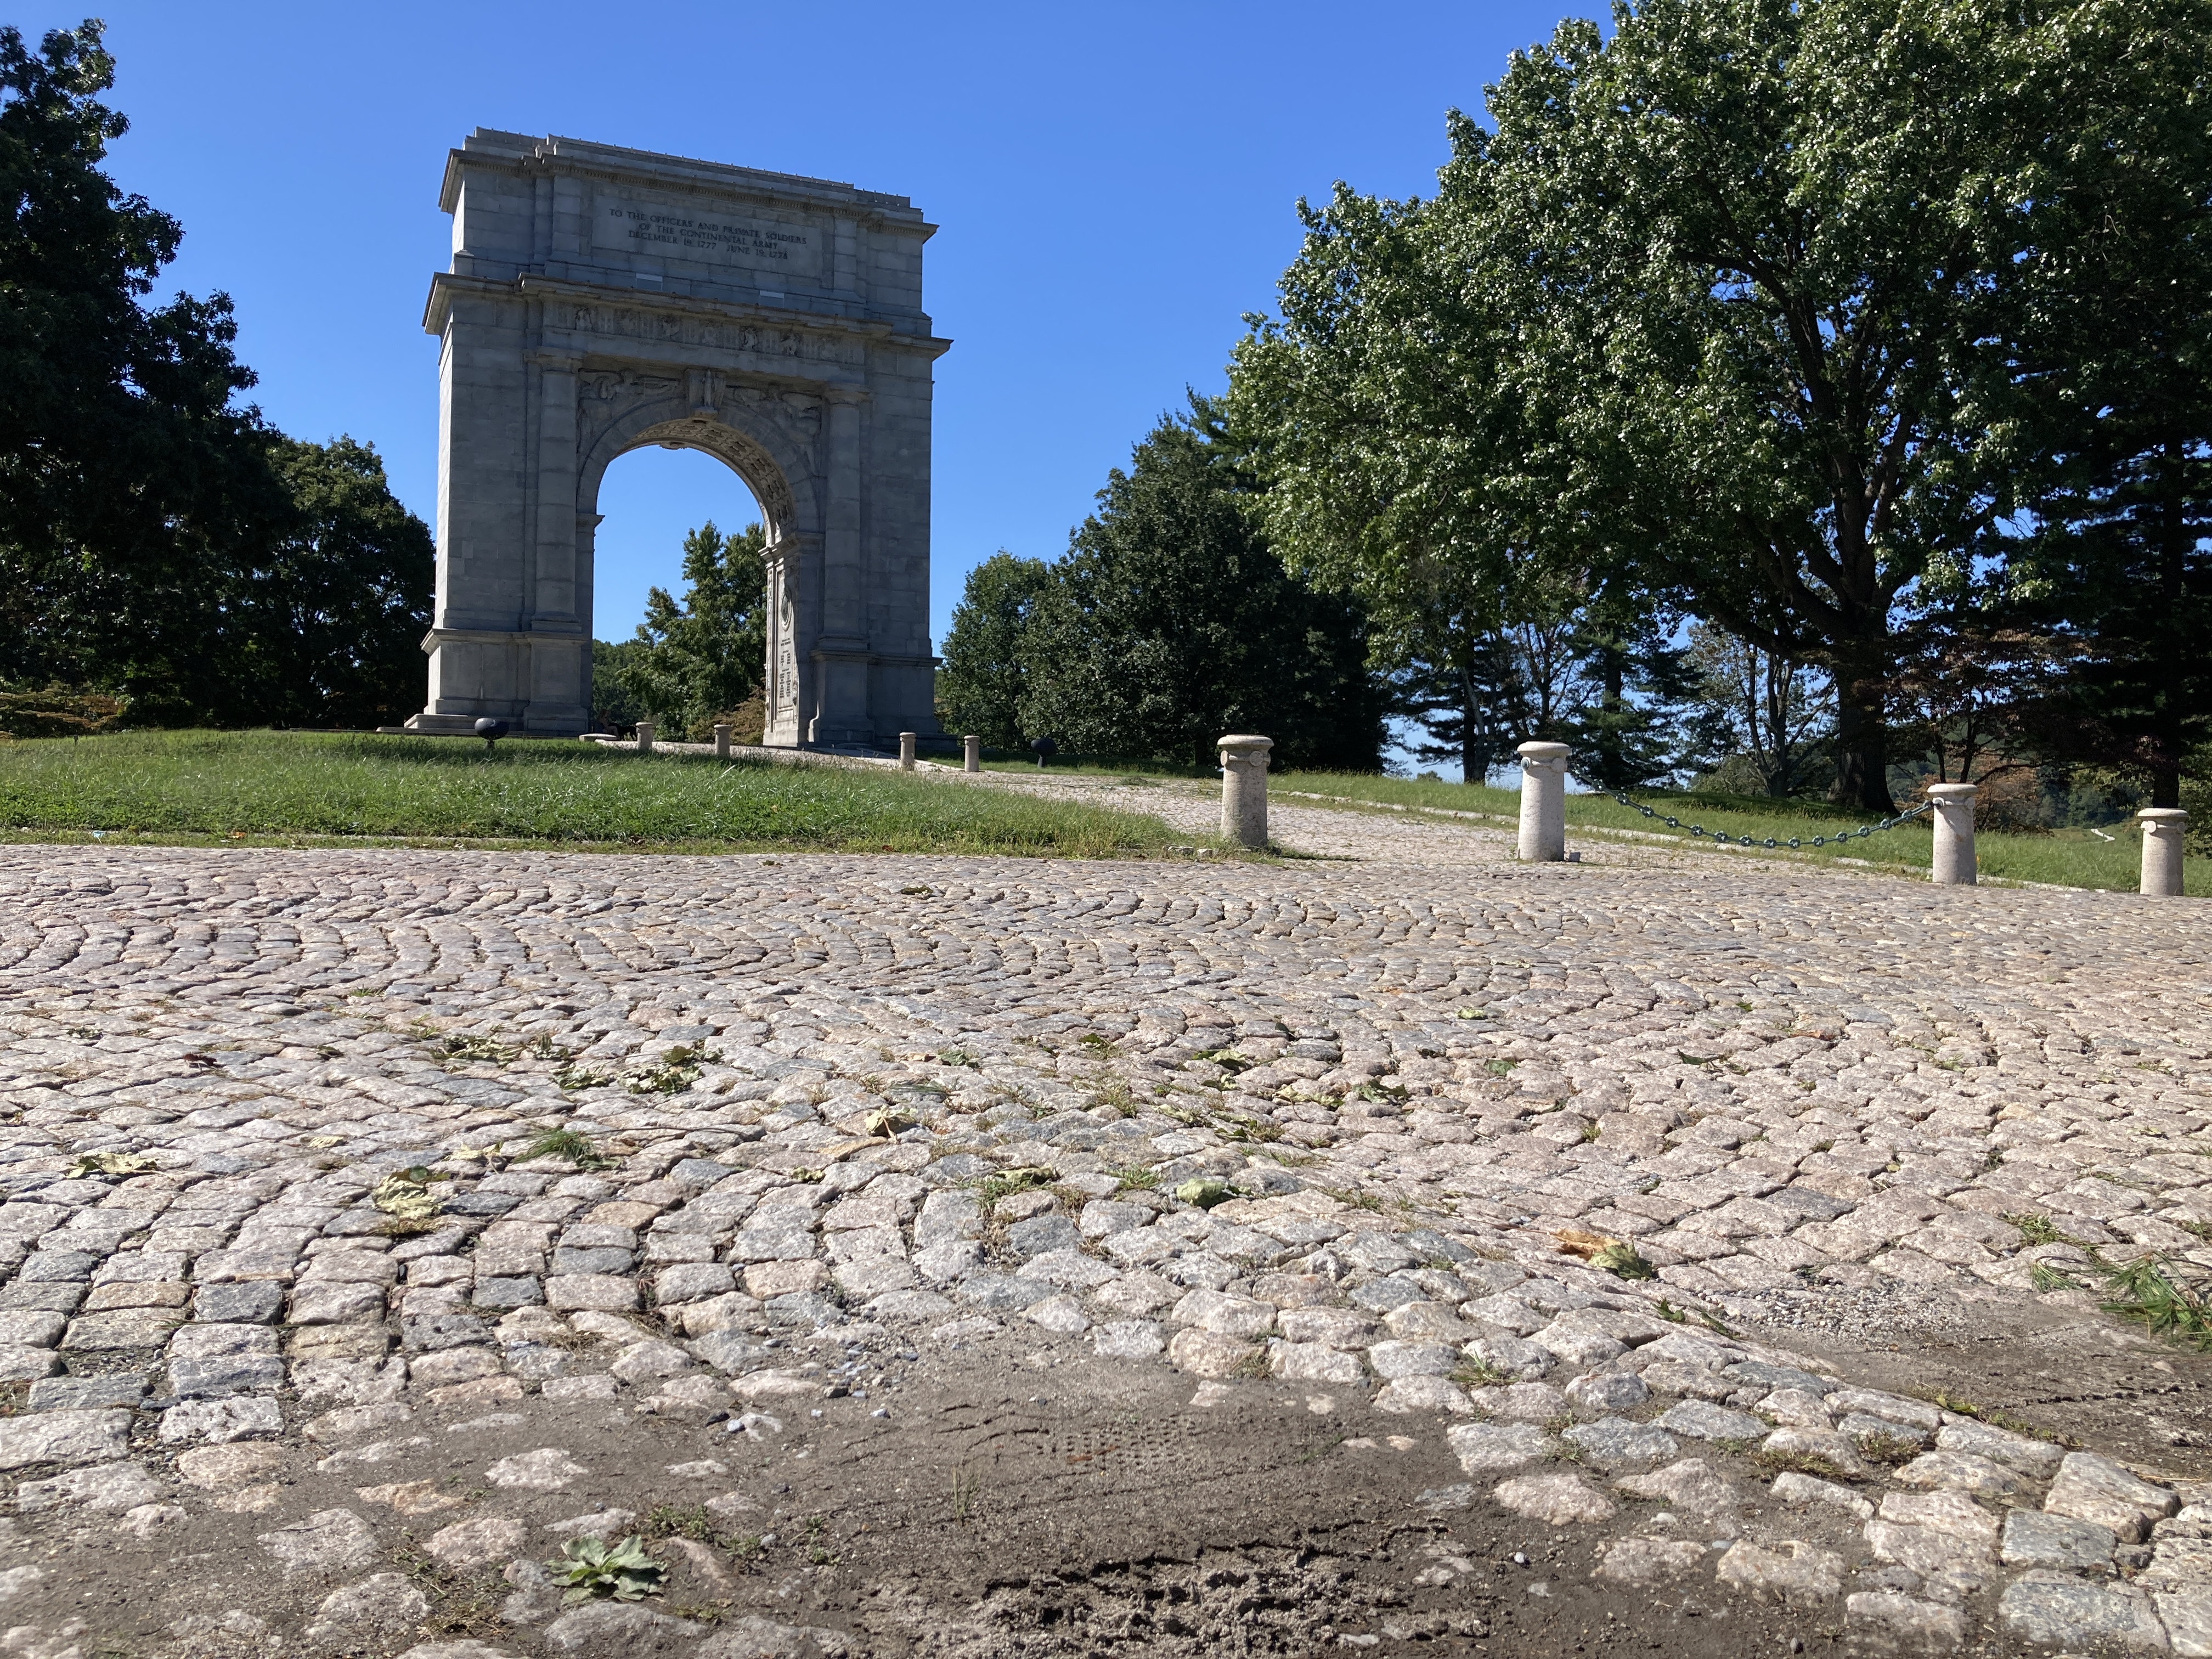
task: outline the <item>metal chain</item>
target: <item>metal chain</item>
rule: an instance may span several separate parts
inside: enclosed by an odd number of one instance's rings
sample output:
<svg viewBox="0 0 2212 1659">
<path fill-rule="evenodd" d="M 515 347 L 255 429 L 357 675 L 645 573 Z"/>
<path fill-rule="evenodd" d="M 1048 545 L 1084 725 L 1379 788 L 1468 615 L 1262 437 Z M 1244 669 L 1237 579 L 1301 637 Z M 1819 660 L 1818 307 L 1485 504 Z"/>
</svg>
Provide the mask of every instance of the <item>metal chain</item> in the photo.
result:
<svg viewBox="0 0 2212 1659">
<path fill-rule="evenodd" d="M 1774 837 L 1731 836 L 1724 832 L 1709 831 L 1696 823 L 1686 826 L 1691 837 L 1709 837 L 1719 843 L 1753 847 L 1798 848 L 1806 846 L 1818 848 L 1831 844 L 1841 844 L 1855 837 L 1863 839 L 1901 824 L 1930 810 L 1935 803 L 1930 800 L 1874 824 L 1863 826 L 1831 836 L 1816 836 L 1808 842 L 1794 836 L 1784 841 Z M 1663 814 L 1618 792 L 1607 792 L 1613 800 L 1672 829 L 1686 828 L 1678 817 Z"/>
</svg>

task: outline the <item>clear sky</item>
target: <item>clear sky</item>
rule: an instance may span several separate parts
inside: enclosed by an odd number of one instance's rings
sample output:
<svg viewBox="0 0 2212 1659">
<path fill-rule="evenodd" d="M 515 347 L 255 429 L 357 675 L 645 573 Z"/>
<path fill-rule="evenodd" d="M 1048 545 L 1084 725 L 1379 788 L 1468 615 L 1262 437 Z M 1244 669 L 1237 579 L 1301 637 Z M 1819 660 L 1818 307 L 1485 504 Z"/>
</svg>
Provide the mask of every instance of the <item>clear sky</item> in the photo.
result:
<svg viewBox="0 0 2212 1659">
<path fill-rule="evenodd" d="M 447 261 L 449 222 L 436 206 L 445 152 L 474 125 L 571 137 L 830 179 L 908 195 L 940 229 L 927 249 L 926 303 L 952 349 L 939 362 L 935 410 L 933 638 L 940 644 L 966 570 L 997 549 L 1056 556 L 1111 468 L 1187 386 L 1217 391 L 1243 313 L 1265 309 L 1300 237 L 1293 204 L 1344 178 L 1362 190 L 1425 195 L 1443 156 L 1446 108 L 1476 110 L 1511 50 L 1549 35 L 1563 3 L 1246 4 L 909 5 L 478 3 L 105 0 L 120 106 L 134 125 L 111 156 L 114 176 L 184 222 L 180 285 L 233 295 L 263 410 L 294 436 L 374 441 L 403 500 L 428 520 L 435 510 L 436 345 L 419 327 L 429 275 Z M 718 462 L 651 449 L 618 462 L 602 495 L 596 632 L 624 638 L 652 582 L 677 588 L 683 531 L 710 515 L 731 528 L 750 514 L 750 496 Z M 37 0 L 10 11 L 27 34 L 79 21 L 87 13 Z"/>
</svg>

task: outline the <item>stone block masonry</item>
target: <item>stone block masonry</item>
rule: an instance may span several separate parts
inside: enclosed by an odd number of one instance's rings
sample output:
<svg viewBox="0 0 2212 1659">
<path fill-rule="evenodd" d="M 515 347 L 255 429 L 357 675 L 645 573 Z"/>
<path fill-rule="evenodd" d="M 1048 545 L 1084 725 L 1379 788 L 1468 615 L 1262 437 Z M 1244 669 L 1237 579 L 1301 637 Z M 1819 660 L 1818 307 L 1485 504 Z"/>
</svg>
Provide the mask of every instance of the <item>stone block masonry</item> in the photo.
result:
<svg viewBox="0 0 2212 1659">
<path fill-rule="evenodd" d="M 441 341 L 438 569 L 426 709 L 407 723 L 418 732 L 466 732 L 485 716 L 537 735 L 580 735 L 590 721 L 593 555 L 600 481 L 613 459 L 644 445 L 699 449 L 728 464 L 759 500 L 769 537 L 768 745 L 887 745 L 902 730 L 937 741 L 927 611 L 930 428 L 933 360 L 948 348 L 922 310 L 922 247 L 934 229 L 907 199 L 843 185 L 580 142 L 477 130 L 449 155 L 441 204 L 454 221 L 451 267 L 434 279 L 423 324 Z"/>
</svg>

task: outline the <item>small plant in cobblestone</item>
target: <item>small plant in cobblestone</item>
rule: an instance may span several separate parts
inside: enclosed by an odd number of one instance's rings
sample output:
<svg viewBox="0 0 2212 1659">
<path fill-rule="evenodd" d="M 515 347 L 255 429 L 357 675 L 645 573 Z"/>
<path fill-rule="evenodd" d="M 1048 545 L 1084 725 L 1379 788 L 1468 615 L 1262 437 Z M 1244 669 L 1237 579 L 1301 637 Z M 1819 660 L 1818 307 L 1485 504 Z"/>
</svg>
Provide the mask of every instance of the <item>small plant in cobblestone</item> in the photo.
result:
<svg viewBox="0 0 2212 1659">
<path fill-rule="evenodd" d="M 565 1091 L 575 1091 L 591 1088 L 611 1086 L 616 1080 L 611 1073 L 577 1066 L 569 1066 L 556 1073 L 554 1077 L 555 1085 Z"/>
<path fill-rule="evenodd" d="M 1852 1473 L 1831 1460 L 1813 1452 L 1760 1448 L 1751 1454 L 1751 1462 L 1766 1474 L 1798 1473 L 1835 1482 L 1854 1482 L 1864 1478 L 1863 1474 Z"/>
<path fill-rule="evenodd" d="M 1106 1054 L 1114 1052 L 1115 1045 L 1112 1039 L 1097 1032 L 1085 1032 L 1077 1038 L 1079 1045 L 1096 1053 Z"/>
<path fill-rule="evenodd" d="M 1450 1374 L 1450 1380 L 1462 1389 L 1468 1389 L 1510 1385 L 1516 1380 L 1513 1373 L 1501 1370 L 1484 1361 L 1471 1358 L 1458 1365 Z"/>
<path fill-rule="evenodd" d="M 1129 1085 L 1126 1079 L 1117 1078 L 1108 1080 L 1092 1092 L 1093 1108 L 1104 1107 L 1115 1109 L 1123 1117 L 1133 1117 L 1139 1115 L 1139 1109 L 1133 1097 Z"/>
<path fill-rule="evenodd" d="M 555 1583 L 564 1587 L 564 1600 L 574 1603 L 597 1598 L 630 1601 L 662 1593 L 667 1569 L 647 1553 L 643 1537 L 633 1534 L 613 1542 L 586 1537 L 570 1540 L 563 1547 L 562 1558 L 546 1562 Z"/>
<path fill-rule="evenodd" d="M 1656 1279 L 1657 1269 L 1628 1242 L 1616 1240 L 1589 1258 L 1591 1266 L 1623 1279 L 1641 1280 Z"/>
<path fill-rule="evenodd" d="M 1056 1172 L 1049 1166 L 1029 1166 L 1013 1168 L 984 1177 L 976 1185 L 978 1200 L 987 1209 L 1002 1199 L 1034 1188 L 1048 1184 L 1056 1178 Z"/>
<path fill-rule="evenodd" d="M 1201 1052 L 1194 1056 L 1195 1060 L 1217 1065 L 1232 1075 L 1251 1068 L 1255 1062 L 1229 1048 L 1224 1047 Z"/>
<path fill-rule="evenodd" d="M 1157 1187 L 1159 1178 L 1158 1170 L 1146 1166 L 1132 1164 L 1109 1168 L 1102 1172 L 1115 1181 L 1119 1189 L 1151 1189 Z"/>
<path fill-rule="evenodd" d="M 2103 1269 L 2107 1297 L 2100 1304 L 2105 1311 L 2146 1326 L 2152 1333 L 2187 1343 L 2203 1352 L 2212 1352 L 2212 1302 L 2203 1284 L 2191 1284 L 2164 1258 L 2147 1254 L 2127 1264 Z"/>
<path fill-rule="evenodd" d="M 1859 1437 L 1854 1443 L 1861 1456 L 1869 1462 L 1888 1466 L 1902 1465 L 1918 1455 L 1922 1449 L 1920 1443 L 1907 1436 L 1884 1431 L 1874 1431 Z"/>
<path fill-rule="evenodd" d="M 1915 1396 L 1958 1416 L 1970 1418 L 1991 1426 L 2069 1449 L 2076 1449 L 2081 1443 L 2070 1437 L 2013 1415 L 1999 1408 L 1985 1407 L 1967 1397 L 1941 1389 L 1929 1394 L 1914 1391 Z"/>
<path fill-rule="evenodd" d="M 2019 1230 L 2028 1246 L 2038 1246 L 2053 1243 L 2072 1243 L 2075 1242 L 2058 1229 L 2049 1215 L 2037 1213 L 2004 1213 L 2000 1219 Z"/>
<path fill-rule="evenodd" d="M 591 1170 L 612 1167 L 611 1162 L 600 1155 L 589 1138 L 576 1131 L 563 1128 L 548 1131 L 526 1147 L 522 1162 L 544 1158 L 556 1158 L 569 1162 L 580 1170 Z"/>
<path fill-rule="evenodd" d="M 979 1057 L 964 1049 L 956 1047 L 940 1048 L 934 1056 L 939 1063 L 948 1066 L 980 1069 L 982 1062 Z"/>
<path fill-rule="evenodd" d="M 701 1044 L 675 1046 L 665 1051 L 658 1065 L 643 1067 L 632 1073 L 626 1086 L 632 1094 L 673 1094 L 685 1091 L 696 1083 L 705 1065 L 720 1057 Z"/>
<path fill-rule="evenodd" d="M 529 1051 L 532 1057 L 538 1060 L 564 1061 L 571 1058 L 571 1051 L 565 1047 L 555 1042 L 550 1032 L 540 1032 Z"/>
<path fill-rule="evenodd" d="M 434 1045 L 434 1051 L 447 1066 L 476 1063 L 503 1065 L 514 1059 L 519 1050 L 486 1037 L 470 1033 L 455 1033 L 447 1036 Z"/>
</svg>

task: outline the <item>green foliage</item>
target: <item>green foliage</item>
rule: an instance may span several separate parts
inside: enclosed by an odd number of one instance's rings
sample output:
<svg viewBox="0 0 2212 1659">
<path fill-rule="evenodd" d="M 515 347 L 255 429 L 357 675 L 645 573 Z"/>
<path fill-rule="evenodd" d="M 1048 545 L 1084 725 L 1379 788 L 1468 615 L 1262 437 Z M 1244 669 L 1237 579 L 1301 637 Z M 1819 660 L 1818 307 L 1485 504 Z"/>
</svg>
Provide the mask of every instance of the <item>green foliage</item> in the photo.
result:
<svg viewBox="0 0 2212 1659">
<path fill-rule="evenodd" d="M 540 1135 L 524 1150 L 522 1162 L 545 1158 L 561 1158 L 581 1170 L 596 1170 L 614 1167 L 612 1161 L 601 1156 L 589 1138 L 578 1132 L 567 1129 L 556 1129 Z"/>
<path fill-rule="evenodd" d="M 112 696 L 77 691 L 64 686 L 52 686 L 38 690 L 0 690 L 0 733 L 23 738 L 46 738 L 88 735 L 114 729 L 123 719 L 126 705 Z"/>
<path fill-rule="evenodd" d="M 712 757 L 643 756 L 594 744 L 507 740 L 488 756 L 480 744 L 398 737 L 137 732 L 66 742 L 0 743 L 0 822 L 21 836 L 85 832 L 167 839 L 269 837 L 431 837 L 725 850 L 744 847 L 1106 857 L 1164 851 L 1178 836 L 1153 818 L 994 790 L 946 788 L 924 776 L 804 765 L 717 763 Z"/>
<path fill-rule="evenodd" d="M 343 437 L 326 447 L 287 440 L 234 400 L 255 379 L 233 354 L 236 329 L 227 295 L 147 301 L 183 237 L 177 222 L 117 188 L 102 169 L 108 144 L 128 131 L 125 118 L 98 100 L 114 76 L 98 22 L 46 34 L 34 52 L 14 27 L 0 29 L 0 190 L 11 209 L 0 228 L 0 678 L 20 685 L 70 684 L 120 696 L 133 724 L 218 723 L 371 724 L 419 706 L 431 581 L 429 532 L 392 499 L 374 452 Z"/>
<path fill-rule="evenodd" d="M 715 722 L 732 716 L 761 689 L 766 674 L 766 532 L 757 522 L 734 536 L 724 536 L 711 520 L 686 534 L 683 572 L 689 586 L 681 605 L 658 586 L 648 591 L 645 617 L 633 640 L 616 647 L 594 641 L 593 673 L 607 672 L 615 684 L 595 691 L 595 707 L 612 715 L 634 709 L 655 720 L 668 737 L 708 742 Z M 761 732 L 757 719 L 750 731 L 738 734 L 740 741 L 757 741 Z M 608 690 L 618 692 L 623 705 L 609 701 Z"/>
<path fill-rule="evenodd" d="M 1316 591 L 1285 571 L 1248 510 L 1258 484 L 1240 463 L 1212 404 L 1194 397 L 1188 418 L 1165 417 L 1136 448 L 1129 471 L 1115 471 L 1048 586 L 1039 592 L 1022 636 L 1027 683 L 1018 720 L 1025 733 L 1054 736 L 1063 747 L 1096 754 L 1164 758 L 1211 770 L 1220 735 L 1250 731 L 1274 738 L 1276 763 L 1376 768 L 1382 735 L 1383 696 L 1366 665 L 1366 623 L 1356 604 Z"/>
<path fill-rule="evenodd" d="M 2174 1264 L 2147 1255 L 2118 1267 L 2104 1269 L 2107 1298 L 2100 1304 L 2106 1311 L 2142 1324 L 2154 1334 L 2168 1336 L 2212 1352 L 2212 1299 L 2203 1281 L 2191 1285 Z"/>
<path fill-rule="evenodd" d="M 1553 711 L 1527 692 L 1536 654 L 1510 636 L 1683 608 L 1763 652 L 1834 681 L 1836 798 L 1886 811 L 1904 632 L 1928 625 L 1998 667 L 1984 705 L 2025 704 L 2008 741 L 2084 755 L 2118 744 L 2162 796 L 2212 707 L 2201 655 L 2180 647 L 2212 618 L 2207 354 L 2212 145 L 2203 121 L 2208 0 L 2077 1 L 2026 13 L 1984 0 L 1651 0 L 1616 7 L 1613 30 L 1569 21 L 1487 91 L 1494 132 L 1456 115 L 1437 196 L 1401 204 L 1340 189 L 1306 218 L 1306 246 L 1283 281 L 1280 311 L 1239 347 L 1231 407 L 1270 489 L 1262 507 L 1285 554 L 1365 595 L 1395 659 L 1444 669 L 1469 686 L 1462 725 L 1517 723 L 1533 735 Z M 2075 635 L 2072 700 L 2051 697 L 2050 651 L 2003 641 L 2027 624 Z"/>
<path fill-rule="evenodd" d="M 612 1542 L 589 1537 L 573 1539 L 564 1545 L 561 1558 L 546 1562 L 554 1583 L 564 1587 L 564 1601 L 573 1603 L 598 1598 L 634 1601 L 662 1593 L 667 1570 L 647 1553 L 643 1537 L 632 1534 Z"/>
<path fill-rule="evenodd" d="M 949 732 L 977 734 L 987 746 L 1006 750 L 1024 748 L 1030 736 L 1023 730 L 1020 710 L 1030 686 L 1024 647 L 1040 597 L 1054 580 L 1051 568 L 1041 560 L 1018 558 L 1002 550 L 971 570 L 943 645 L 944 667 L 937 683 L 943 719 Z"/>
</svg>

